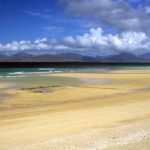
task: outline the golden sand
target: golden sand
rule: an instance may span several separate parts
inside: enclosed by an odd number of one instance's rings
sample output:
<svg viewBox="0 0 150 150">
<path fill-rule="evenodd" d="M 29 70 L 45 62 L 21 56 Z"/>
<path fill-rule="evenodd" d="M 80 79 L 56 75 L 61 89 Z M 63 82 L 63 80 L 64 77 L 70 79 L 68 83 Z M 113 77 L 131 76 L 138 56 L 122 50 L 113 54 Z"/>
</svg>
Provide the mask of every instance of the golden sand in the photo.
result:
<svg viewBox="0 0 150 150">
<path fill-rule="evenodd" d="M 92 73 L 90 74 L 84 73 L 60 74 L 56 74 L 52 76 L 80 79 L 78 80 L 85 79 L 89 81 L 78 85 L 56 87 L 49 91 L 42 93 L 38 93 L 27 90 L 13 89 L 9 89 L 5 92 L 14 96 L 9 97 L 4 101 L 0 103 L 0 108 L 2 108 L 0 112 L 0 149 L 3 150 L 99 150 L 103 149 L 114 150 L 139 150 L 139 147 L 142 147 L 142 150 L 146 150 L 150 149 L 149 141 L 150 143 L 150 76 L 148 70 L 139 70 L 135 72 L 128 70 L 124 71 L 118 71 L 107 74 L 100 74 Z M 101 82 L 101 80 L 108 81 L 109 82 Z M 96 80 L 89 80 L 94 79 Z"/>
</svg>

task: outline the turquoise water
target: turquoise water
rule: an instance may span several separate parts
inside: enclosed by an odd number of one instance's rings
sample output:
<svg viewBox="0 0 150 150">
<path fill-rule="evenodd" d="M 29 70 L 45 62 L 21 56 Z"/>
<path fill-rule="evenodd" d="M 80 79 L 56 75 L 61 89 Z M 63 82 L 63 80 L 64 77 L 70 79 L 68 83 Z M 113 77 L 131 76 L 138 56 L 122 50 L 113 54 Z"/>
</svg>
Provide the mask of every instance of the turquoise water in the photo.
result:
<svg viewBox="0 0 150 150">
<path fill-rule="evenodd" d="M 106 68 L 100 67 L 74 67 L 76 68 L 70 67 L 58 67 L 56 68 L 10 68 L 0 69 L 0 76 L 18 76 L 25 75 L 40 74 L 55 73 L 66 73 L 81 72 L 99 72 L 111 69 L 108 67 L 109 68 L 104 67 Z"/>
<path fill-rule="evenodd" d="M 114 67 L 106 66 L 77 66 L 75 67 L 58 67 L 54 68 L 56 67 L 50 68 L 0 68 L 0 77 L 8 77 L 21 76 L 19 77 L 26 75 L 42 74 L 53 73 L 51 74 L 56 73 L 69 73 L 80 72 L 78 73 L 82 72 L 89 73 L 87 72 L 92 73 L 102 73 L 109 72 L 111 70 L 129 69 L 138 69 L 136 68 L 145 69 L 150 69 L 150 66 L 141 66 L 143 67 L 139 66 L 112 66 Z"/>
</svg>

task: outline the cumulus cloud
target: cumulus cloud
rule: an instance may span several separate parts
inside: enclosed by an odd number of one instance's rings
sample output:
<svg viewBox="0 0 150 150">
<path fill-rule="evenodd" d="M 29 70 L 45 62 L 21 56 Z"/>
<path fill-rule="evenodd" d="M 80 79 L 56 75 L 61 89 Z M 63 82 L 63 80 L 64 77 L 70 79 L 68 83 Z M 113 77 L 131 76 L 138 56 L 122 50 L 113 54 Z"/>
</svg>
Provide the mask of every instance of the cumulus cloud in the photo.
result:
<svg viewBox="0 0 150 150">
<path fill-rule="evenodd" d="M 141 32 L 132 32 L 130 31 L 119 34 L 114 35 L 110 34 L 105 35 L 103 32 L 104 31 L 100 28 L 96 28 L 98 29 L 91 29 L 89 33 L 82 36 L 78 36 L 74 38 L 72 37 L 66 37 L 65 39 L 66 43 L 68 43 L 75 46 L 76 45 L 81 48 L 88 49 L 92 51 L 97 50 L 100 54 L 104 54 L 104 55 L 117 53 L 124 52 L 128 52 L 136 54 L 140 54 L 149 51 L 150 41 L 148 37 L 145 33 Z"/>
<path fill-rule="evenodd" d="M 63 52 L 61 51 L 66 52 L 64 51 L 68 49 L 68 48 L 64 43 L 63 45 L 60 39 L 59 41 L 55 39 L 40 38 L 42 39 L 39 38 L 34 41 L 15 41 L 5 44 L 1 44 L 0 42 L 0 54 L 5 54 L 9 55 L 20 52 L 24 52 L 33 54 L 37 55 L 44 54 L 55 54 Z"/>
<path fill-rule="evenodd" d="M 149 51 L 150 44 L 150 40 L 147 34 L 143 32 L 141 32 L 129 31 L 118 34 L 112 35 L 114 34 L 105 34 L 103 30 L 99 27 L 100 28 L 90 29 L 89 33 L 86 33 L 80 36 L 72 37 L 74 36 L 69 36 L 59 40 L 53 39 L 41 38 L 43 39 L 38 39 L 32 42 L 30 41 L 18 41 L 20 42 L 15 41 L 5 44 L 0 44 L 0 52 L 20 52 L 20 51 L 33 53 L 38 54 L 49 53 L 47 54 L 70 53 L 77 53 L 85 55 L 110 55 L 122 52 L 129 52 L 137 55 L 140 54 L 145 53 Z"/>
<path fill-rule="evenodd" d="M 141 6 L 137 7 L 136 9 L 132 7 L 130 3 L 128 2 L 132 0 L 125 1 L 127 0 L 60 0 L 60 1 L 65 3 L 68 14 L 71 14 L 75 16 L 82 17 L 86 17 L 96 19 L 94 20 L 100 22 L 98 23 L 103 23 L 103 24 L 112 26 L 120 30 L 121 31 L 128 31 L 126 30 L 134 31 L 149 32 L 150 21 L 149 12 L 149 7 L 145 8 Z M 140 0 L 136 0 L 136 2 L 138 1 Z"/>
</svg>

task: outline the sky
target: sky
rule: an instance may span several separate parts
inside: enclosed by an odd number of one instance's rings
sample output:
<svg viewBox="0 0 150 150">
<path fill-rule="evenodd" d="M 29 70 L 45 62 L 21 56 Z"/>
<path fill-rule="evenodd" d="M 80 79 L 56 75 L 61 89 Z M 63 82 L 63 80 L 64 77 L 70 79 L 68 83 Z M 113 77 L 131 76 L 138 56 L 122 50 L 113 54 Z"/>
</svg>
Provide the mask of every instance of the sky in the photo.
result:
<svg viewBox="0 0 150 150">
<path fill-rule="evenodd" d="M 140 55 L 144 53 L 150 53 L 150 1 L 148 0 L 0 0 L 0 53 L 7 54 L 12 54 L 20 52 L 25 52 L 37 54 L 41 54 L 46 53 L 50 54 L 65 53 L 78 53 L 84 55 L 98 55 L 100 56 L 111 55 L 123 52 L 128 52 L 136 55 Z"/>
</svg>

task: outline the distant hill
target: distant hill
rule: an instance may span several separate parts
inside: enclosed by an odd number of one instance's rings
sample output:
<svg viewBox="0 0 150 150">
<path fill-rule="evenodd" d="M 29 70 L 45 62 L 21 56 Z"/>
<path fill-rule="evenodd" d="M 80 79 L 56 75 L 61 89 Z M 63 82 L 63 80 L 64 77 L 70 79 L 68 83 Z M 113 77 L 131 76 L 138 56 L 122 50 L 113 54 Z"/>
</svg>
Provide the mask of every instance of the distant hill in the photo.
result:
<svg viewBox="0 0 150 150">
<path fill-rule="evenodd" d="M 131 62 L 144 61 L 144 58 L 143 60 L 138 56 L 132 55 L 134 54 L 129 53 L 125 52 L 127 53 L 124 52 L 122 53 L 121 53 L 117 55 L 113 55 L 104 59 L 105 61 L 114 62 Z"/>
<path fill-rule="evenodd" d="M 0 55 L 0 62 L 65 62 L 78 61 L 82 61 L 82 56 L 80 55 L 69 53 L 65 54 L 53 55 L 48 54 L 40 55 L 35 55 L 24 53 L 19 53 L 9 56 L 6 57 L 5 55 Z"/>
<path fill-rule="evenodd" d="M 125 53 L 125 52 L 118 54 L 117 54 L 110 56 L 105 57 L 103 56 L 94 56 L 96 57 L 89 56 L 85 56 L 77 54 L 71 53 L 62 54 L 54 55 L 46 54 L 36 55 L 30 54 L 23 52 L 19 52 L 21 53 L 17 53 L 10 56 L 2 55 L 1 53 L 0 58 L 0 62 L 150 62 L 150 53 L 148 53 L 138 56 L 136 56 L 130 53 Z"/>
</svg>

